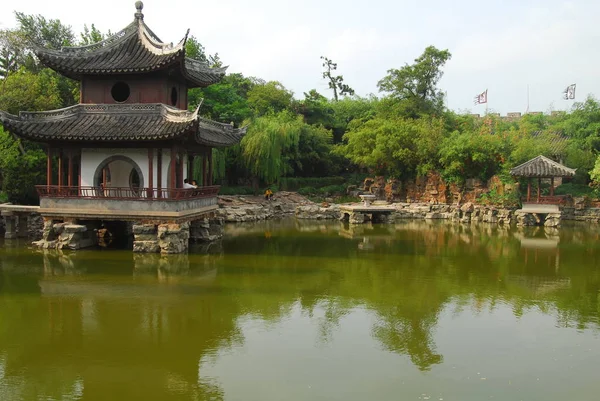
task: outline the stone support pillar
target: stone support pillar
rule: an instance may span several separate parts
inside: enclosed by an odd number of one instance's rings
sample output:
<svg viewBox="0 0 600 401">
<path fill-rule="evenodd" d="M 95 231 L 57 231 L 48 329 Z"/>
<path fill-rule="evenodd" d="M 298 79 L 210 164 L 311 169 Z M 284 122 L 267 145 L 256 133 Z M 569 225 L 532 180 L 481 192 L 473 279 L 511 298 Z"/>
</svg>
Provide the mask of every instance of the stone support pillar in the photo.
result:
<svg viewBox="0 0 600 401">
<path fill-rule="evenodd" d="M 13 239 L 17 237 L 16 228 L 16 217 L 13 212 L 7 211 L 3 211 L 1 215 L 4 217 L 5 223 L 5 239 Z"/>
<path fill-rule="evenodd" d="M 146 224 L 135 224 L 133 227 L 134 238 L 133 251 L 137 253 L 151 253 L 174 254 L 187 253 L 189 248 L 190 228 L 190 223 L 184 223 Z"/>
<path fill-rule="evenodd" d="M 18 229 L 17 236 L 20 238 L 27 238 L 28 236 L 28 218 L 26 214 L 21 214 L 19 215 L 18 216 Z"/>
</svg>

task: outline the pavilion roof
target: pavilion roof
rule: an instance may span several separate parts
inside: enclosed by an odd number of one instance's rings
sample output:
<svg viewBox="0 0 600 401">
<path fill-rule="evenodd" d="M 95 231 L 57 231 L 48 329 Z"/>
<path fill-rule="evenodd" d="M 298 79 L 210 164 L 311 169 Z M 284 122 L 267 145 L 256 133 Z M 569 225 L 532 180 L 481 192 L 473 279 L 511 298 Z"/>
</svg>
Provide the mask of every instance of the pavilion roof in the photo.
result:
<svg viewBox="0 0 600 401">
<path fill-rule="evenodd" d="M 177 72 L 187 83 L 188 87 L 205 87 L 220 81 L 225 74 L 226 68 L 210 68 L 208 64 L 186 57 L 185 47 L 189 30 L 178 44 L 166 43 L 162 42 L 143 21 L 142 4 L 138 2 L 134 21 L 122 30 L 100 42 L 84 46 L 70 47 L 63 47 L 59 50 L 47 49 L 35 46 L 34 51 L 36 55 L 44 65 L 70 78 L 78 80 L 87 75 L 105 75 L 146 73 L 167 70 Z"/>
<path fill-rule="evenodd" d="M 544 156 L 540 155 L 510 170 L 510 174 L 513 176 L 524 177 L 537 177 L 541 178 L 554 177 L 566 177 L 575 175 L 576 169 L 571 169 Z"/>
<path fill-rule="evenodd" d="M 239 142 L 246 132 L 246 128 L 235 128 L 231 125 L 218 123 L 198 116 L 199 108 L 192 112 L 157 103 L 146 104 L 81 104 L 57 110 L 42 112 L 21 112 L 16 116 L 0 111 L 0 121 L 7 130 L 25 139 L 40 142 L 75 142 L 79 143 L 92 142 L 118 143 L 129 142 L 162 141 L 180 138 L 193 134 L 196 142 L 203 145 L 218 147 L 232 145 Z"/>
</svg>

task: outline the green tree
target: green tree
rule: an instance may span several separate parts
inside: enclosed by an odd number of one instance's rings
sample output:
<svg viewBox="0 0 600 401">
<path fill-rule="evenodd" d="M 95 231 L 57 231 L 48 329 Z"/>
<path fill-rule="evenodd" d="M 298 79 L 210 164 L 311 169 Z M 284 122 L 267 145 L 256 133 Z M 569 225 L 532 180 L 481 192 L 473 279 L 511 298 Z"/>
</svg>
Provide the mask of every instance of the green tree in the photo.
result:
<svg viewBox="0 0 600 401">
<path fill-rule="evenodd" d="M 252 87 L 247 93 L 247 99 L 249 107 L 251 108 L 256 116 L 261 116 L 270 113 L 277 113 L 290 108 L 293 96 L 292 92 L 288 90 L 280 83 L 276 81 L 270 81 L 264 83 L 260 82 Z"/>
<path fill-rule="evenodd" d="M 297 155 L 300 136 L 304 123 L 301 116 L 292 113 L 288 111 L 284 111 L 277 114 L 271 114 L 255 118 L 251 121 L 247 135 L 243 138 L 241 144 L 243 160 L 253 176 L 263 180 L 268 184 L 276 182 L 281 177 L 294 170 L 289 162 L 292 156 Z"/>
<path fill-rule="evenodd" d="M 451 57 L 449 50 L 439 50 L 433 46 L 429 46 L 411 65 L 407 64 L 399 69 L 390 69 L 387 74 L 378 84 L 380 91 L 388 94 L 392 105 L 396 108 L 400 115 L 414 118 L 432 113 L 441 114 L 444 108 L 444 93 L 436 86 L 443 75 L 442 68 Z"/>
<path fill-rule="evenodd" d="M 438 166 L 437 159 L 438 147 L 444 136 L 444 124 L 442 119 L 430 118 L 417 120 L 397 118 L 393 119 L 376 117 L 367 121 L 352 124 L 349 130 L 344 136 L 344 143 L 335 148 L 336 153 L 343 155 L 357 165 L 371 169 L 376 175 L 383 175 L 388 174 L 400 178 L 411 177 L 418 173 L 423 174 Z"/>
<path fill-rule="evenodd" d="M 13 114 L 18 114 L 19 111 L 39 111 L 60 108 L 62 105 L 58 76 L 48 69 L 43 69 L 38 74 L 22 69 L 5 78 L 3 84 L 3 89 L 0 93 L 0 110 L 4 110 Z"/>
<path fill-rule="evenodd" d="M 96 28 L 92 23 L 90 28 L 84 23 L 84 31 L 80 34 L 80 38 L 79 45 L 82 46 L 89 45 L 100 42 L 106 38 L 106 37 L 111 35 L 110 30 L 107 35 L 104 34 Z"/>
<path fill-rule="evenodd" d="M 48 20 L 44 17 L 40 15 L 29 15 L 19 12 L 15 12 L 15 14 L 20 30 L 27 39 L 34 44 L 45 48 L 58 49 L 64 46 L 72 46 L 75 42 L 75 37 L 70 26 L 64 25 L 57 19 L 52 19 Z"/>
<path fill-rule="evenodd" d="M 328 84 L 329 88 L 333 90 L 334 96 L 334 101 L 339 101 L 339 95 L 354 95 L 355 91 L 348 85 L 343 82 L 343 76 L 339 75 L 335 76 L 333 72 L 337 70 L 337 63 L 335 63 L 331 60 L 326 57 L 321 56 L 323 63 L 322 65 L 325 69 L 322 74 L 323 78 L 328 80 Z"/>
</svg>

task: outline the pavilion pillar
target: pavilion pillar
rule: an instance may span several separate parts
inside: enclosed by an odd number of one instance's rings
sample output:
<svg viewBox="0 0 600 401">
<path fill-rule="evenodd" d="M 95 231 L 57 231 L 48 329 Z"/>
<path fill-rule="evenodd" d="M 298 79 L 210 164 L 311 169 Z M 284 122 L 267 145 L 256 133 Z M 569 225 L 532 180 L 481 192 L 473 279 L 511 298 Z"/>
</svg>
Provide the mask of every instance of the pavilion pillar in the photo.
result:
<svg viewBox="0 0 600 401">
<path fill-rule="evenodd" d="M 73 176 L 73 153 L 70 149 L 67 155 L 68 159 L 68 167 L 67 186 L 71 188 L 73 184 L 72 180 Z"/>
<path fill-rule="evenodd" d="M 528 178 L 527 187 L 527 202 L 530 202 L 531 198 L 531 178 Z"/>
<path fill-rule="evenodd" d="M 194 154 L 188 152 L 187 155 L 187 178 L 191 180 L 189 181 L 193 181 L 194 179 L 193 174 Z"/>
<path fill-rule="evenodd" d="M 163 151 L 161 147 L 159 150 L 158 148 L 157 159 L 157 198 L 162 198 L 162 153 Z"/>
<path fill-rule="evenodd" d="M 49 188 L 52 184 L 52 149 L 49 145 L 48 149 L 47 158 L 47 190 L 51 189 Z"/>
<path fill-rule="evenodd" d="M 81 149 L 79 149 L 77 156 L 78 163 L 77 176 L 78 194 L 80 197 L 82 193 L 81 182 L 81 170 L 82 166 L 81 159 Z"/>
<path fill-rule="evenodd" d="M 179 162 L 177 166 L 177 187 L 179 188 L 183 188 L 183 179 L 184 181 L 183 173 L 183 169 L 185 152 L 181 149 L 179 152 Z"/>
<path fill-rule="evenodd" d="M 60 191 L 63 185 L 63 177 L 62 160 L 62 150 L 59 150 L 58 155 L 58 183 L 59 191 Z"/>
<path fill-rule="evenodd" d="M 206 150 L 206 148 L 203 152 L 203 186 L 208 186 L 208 154 Z"/>
<path fill-rule="evenodd" d="M 550 196 L 554 196 L 554 177 L 551 177 Z"/>
<path fill-rule="evenodd" d="M 542 178 L 538 177 L 538 181 L 537 196 L 537 203 L 540 203 L 541 197 L 541 179 Z"/>
<path fill-rule="evenodd" d="M 176 162 L 177 154 L 176 147 L 174 144 L 171 148 L 170 165 L 170 184 L 169 189 L 171 190 L 171 197 L 174 197 L 175 191 L 172 191 L 172 190 L 176 188 L 177 184 L 176 179 Z"/>
<path fill-rule="evenodd" d="M 208 151 L 208 162 L 209 166 L 208 173 L 208 184 L 209 186 L 213 185 L 213 155 L 212 148 L 209 148 Z"/>
<path fill-rule="evenodd" d="M 148 149 L 148 188 L 147 197 L 149 198 L 153 198 L 153 180 L 154 182 L 153 173 L 154 173 L 153 164 L 154 149 L 152 147 Z"/>
</svg>

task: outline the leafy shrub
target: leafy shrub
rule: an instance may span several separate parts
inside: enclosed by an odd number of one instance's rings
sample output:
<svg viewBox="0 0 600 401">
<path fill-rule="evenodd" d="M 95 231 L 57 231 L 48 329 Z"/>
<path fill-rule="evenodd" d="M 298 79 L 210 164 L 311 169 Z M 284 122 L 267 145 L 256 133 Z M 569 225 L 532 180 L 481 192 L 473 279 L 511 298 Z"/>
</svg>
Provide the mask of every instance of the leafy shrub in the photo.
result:
<svg viewBox="0 0 600 401">
<path fill-rule="evenodd" d="M 224 186 L 220 188 L 219 195 L 254 195 L 255 193 L 254 189 L 252 187 L 248 186 L 226 187 Z"/>
<path fill-rule="evenodd" d="M 0 203 L 7 203 L 9 201 L 8 196 L 5 192 L 0 191 Z"/>
<path fill-rule="evenodd" d="M 566 183 L 556 187 L 554 191 L 555 195 L 572 195 L 573 197 L 577 197 L 588 196 L 593 195 L 594 191 L 593 189 L 586 185 L 582 184 Z"/>
<path fill-rule="evenodd" d="M 346 189 L 347 188 L 343 185 L 328 185 L 330 186 L 326 186 L 319 189 L 319 193 L 320 193 L 325 196 L 337 195 L 341 195 L 345 193 Z"/>
<path fill-rule="evenodd" d="M 477 200 L 478 203 L 485 205 L 490 205 L 506 207 L 519 207 L 521 204 L 518 192 L 517 191 L 505 192 L 501 194 L 496 191 L 496 189 L 493 189 L 487 193 L 482 194 Z"/>
<path fill-rule="evenodd" d="M 301 188 L 300 188 L 296 191 L 301 195 L 306 196 L 313 195 L 317 193 L 317 190 L 313 187 L 303 187 Z"/>
<path fill-rule="evenodd" d="M 346 179 L 340 176 L 334 176 L 330 177 L 284 177 L 280 179 L 280 184 L 281 190 L 287 191 L 291 191 L 298 190 L 305 187 L 320 188 L 328 186 L 337 185 L 341 185 L 345 183 Z"/>
</svg>

